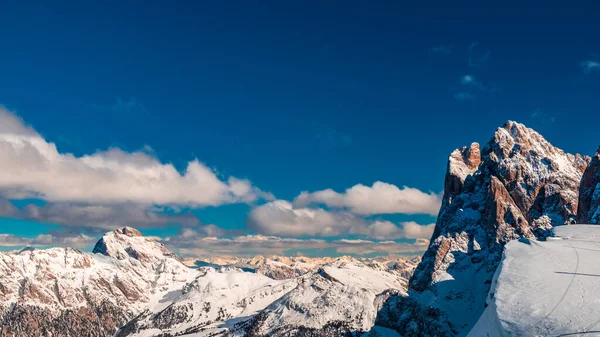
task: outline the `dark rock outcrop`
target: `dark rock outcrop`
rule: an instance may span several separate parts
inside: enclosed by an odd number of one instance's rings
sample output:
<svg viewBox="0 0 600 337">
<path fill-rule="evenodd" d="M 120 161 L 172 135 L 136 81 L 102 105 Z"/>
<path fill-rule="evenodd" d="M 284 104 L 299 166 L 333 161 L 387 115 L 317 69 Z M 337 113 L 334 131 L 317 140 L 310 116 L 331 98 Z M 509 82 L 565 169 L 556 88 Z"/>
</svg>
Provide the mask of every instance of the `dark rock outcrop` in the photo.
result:
<svg viewBox="0 0 600 337">
<path fill-rule="evenodd" d="M 580 186 L 579 194 L 578 215 L 577 213 L 578 223 L 587 224 L 600 224 L 600 147 L 586 169 L 583 175 Z"/>
</svg>

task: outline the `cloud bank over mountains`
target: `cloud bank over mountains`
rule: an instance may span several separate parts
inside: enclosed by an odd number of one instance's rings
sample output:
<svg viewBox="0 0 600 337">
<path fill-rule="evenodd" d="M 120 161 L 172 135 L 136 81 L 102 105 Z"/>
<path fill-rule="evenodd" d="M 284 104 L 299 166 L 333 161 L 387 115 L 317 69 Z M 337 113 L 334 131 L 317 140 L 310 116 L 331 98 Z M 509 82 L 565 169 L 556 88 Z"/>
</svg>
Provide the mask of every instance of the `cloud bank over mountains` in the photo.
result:
<svg viewBox="0 0 600 337">
<path fill-rule="evenodd" d="M 367 254 L 375 252 L 389 254 L 406 253 L 424 249 L 423 245 L 432 234 L 433 224 L 421 225 L 414 222 L 393 223 L 382 219 L 372 220 L 368 216 L 388 214 L 413 214 L 437 215 L 441 201 L 441 195 L 431 192 L 427 193 L 407 186 L 400 188 L 392 184 L 378 181 L 369 186 L 358 184 L 340 192 L 327 189 L 311 192 L 303 191 L 292 201 L 274 199 L 274 195 L 259 188 L 246 179 L 223 176 L 197 159 L 189 161 L 184 171 L 180 173 L 172 164 L 163 162 L 147 151 L 126 152 L 116 147 L 80 156 L 59 152 L 55 144 L 49 141 L 15 114 L 0 106 L 0 217 L 23 219 L 57 225 L 59 230 L 28 238 L 7 234 L 0 235 L 0 246 L 9 247 L 28 245 L 40 246 L 67 245 L 83 249 L 95 241 L 95 234 L 126 225 L 143 229 L 177 227 L 178 234 L 159 238 L 174 249 L 184 252 L 210 253 L 272 252 L 277 254 L 296 249 L 334 250 L 339 253 Z M 216 224 L 204 224 L 189 209 L 213 207 L 241 202 L 250 206 L 245 228 L 234 231 L 222 229 Z M 31 199 L 42 201 L 18 207 L 10 200 Z M 403 243 L 391 241 L 405 239 Z"/>
</svg>

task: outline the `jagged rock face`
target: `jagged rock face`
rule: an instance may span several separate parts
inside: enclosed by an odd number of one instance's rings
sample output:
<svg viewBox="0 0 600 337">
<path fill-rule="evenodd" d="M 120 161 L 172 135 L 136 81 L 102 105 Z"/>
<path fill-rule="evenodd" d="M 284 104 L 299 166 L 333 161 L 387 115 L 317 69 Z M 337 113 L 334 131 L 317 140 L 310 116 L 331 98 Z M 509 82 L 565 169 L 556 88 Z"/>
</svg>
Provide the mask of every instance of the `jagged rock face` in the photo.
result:
<svg viewBox="0 0 600 337">
<path fill-rule="evenodd" d="M 51 336 L 78 337 L 82 336 L 99 337 L 112 336 L 115 332 L 115 328 L 124 324 L 132 318 L 130 314 L 110 301 L 103 301 L 99 303 L 90 303 L 85 306 L 58 311 L 46 307 L 16 303 L 9 307 L 0 307 L 0 315 L 2 322 L 0 329 L 0 336 L 13 337 L 25 336 L 30 337 L 42 337 Z"/>
<path fill-rule="evenodd" d="M 466 177 L 476 171 L 481 161 L 481 157 L 480 148 L 478 143 L 473 143 L 468 147 L 463 147 L 452 152 L 449 158 L 445 180 L 445 194 L 450 198 L 461 193 Z"/>
<path fill-rule="evenodd" d="M 600 224 L 600 147 L 586 169 L 583 175 L 580 186 L 579 197 L 578 219 L 578 223 L 585 224 Z"/>
<path fill-rule="evenodd" d="M 546 235 L 552 226 L 574 223 L 577 217 L 579 183 L 589 161 L 589 157 L 567 154 L 553 146 L 535 131 L 515 122 L 508 122 L 496 131 L 493 138 L 480 150 L 476 143 L 453 152 L 450 157 L 445 182 L 444 198 L 430 245 L 410 281 L 410 287 L 415 293 L 414 297 L 433 297 L 437 299 L 424 302 L 432 303 L 431 308 L 440 310 L 446 318 L 448 329 L 462 336 L 474 323 L 470 317 L 477 317 L 482 311 L 493 273 L 501 259 L 503 247 L 508 241 L 521 238 L 533 239 Z M 403 330 L 398 332 L 404 336 L 418 335 Z"/>
<path fill-rule="evenodd" d="M 163 252 L 153 241 L 139 241 L 136 246 L 130 244 L 131 251 L 145 252 L 141 261 L 133 257 L 142 255 L 138 254 L 123 256 L 117 259 L 99 254 L 88 254 L 72 248 L 55 248 L 40 250 L 25 250 L 15 253 L 0 253 L 0 336 L 112 336 L 118 328 L 134 317 L 155 298 L 160 299 L 165 293 L 181 287 L 192 279 L 197 273 Z M 100 240 L 108 245 L 97 244 L 111 248 L 105 251 L 112 254 L 115 242 L 127 242 L 130 238 L 141 239 L 134 231 L 121 229 L 107 234 Z M 145 258 L 149 256 L 156 258 L 150 262 Z"/>
</svg>

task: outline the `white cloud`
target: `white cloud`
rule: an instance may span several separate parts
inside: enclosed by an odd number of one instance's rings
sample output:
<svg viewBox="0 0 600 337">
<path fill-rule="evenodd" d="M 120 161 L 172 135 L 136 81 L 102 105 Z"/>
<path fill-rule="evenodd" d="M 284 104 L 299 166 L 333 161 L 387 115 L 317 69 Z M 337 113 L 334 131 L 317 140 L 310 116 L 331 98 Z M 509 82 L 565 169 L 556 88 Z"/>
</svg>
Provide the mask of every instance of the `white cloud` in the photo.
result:
<svg viewBox="0 0 600 337">
<path fill-rule="evenodd" d="M 474 88 L 481 91 L 486 91 L 486 87 L 483 84 L 479 79 L 472 75 L 466 75 L 462 76 L 459 81 L 462 84 L 467 87 Z M 462 95 L 461 98 L 471 99 L 476 97 L 475 96 L 468 92 L 465 92 L 457 94 L 458 96 Z M 456 95 L 454 96 L 457 97 Z"/>
<path fill-rule="evenodd" d="M 424 214 L 437 215 L 441 204 L 441 195 L 434 193 L 425 193 L 415 188 L 406 187 L 400 188 L 394 185 L 382 182 L 375 182 L 371 187 L 360 184 L 358 184 L 348 189 L 343 193 L 339 193 L 329 189 L 313 192 L 302 192 L 294 201 L 294 206 L 299 207 L 303 207 L 313 204 L 324 204 L 330 207 L 347 209 L 354 213 L 363 215 L 400 213 L 405 214 Z"/>
<path fill-rule="evenodd" d="M 435 226 L 435 222 L 427 225 L 421 225 L 413 221 L 408 222 L 402 222 L 401 225 L 404 237 L 407 238 L 421 239 L 425 239 L 429 240 L 433 233 Z"/>
<path fill-rule="evenodd" d="M 600 71 L 600 62 L 591 60 L 585 60 L 580 63 L 580 66 L 585 74 L 589 74 L 594 71 Z"/>
<path fill-rule="evenodd" d="M 9 200 L 2 198 L 0 198 L 0 217 L 6 217 L 10 218 L 17 217 L 20 212 L 18 208 L 13 205 Z"/>
<path fill-rule="evenodd" d="M 191 212 L 178 213 L 172 210 L 158 207 L 152 207 L 134 204 L 112 205 L 83 205 L 63 203 L 51 203 L 41 206 L 30 204 L 20 209 L 16 207 L 8 200 L 0 197 L 0 217 L 4 217 L 29 220 L 59 225 L 67 231 L 83 230 L 87 233 L 101 234 L 119 227 L 126 226 L 143 229 L 148 228 L 163 228 L 170 225 L 186 228 L 193 228 L 197 231 L 204 233 L 204 236 L 215 236 L 240 234 L 236 232 L 226 231 L 212 224 L 206 225 L 202 224 L 201 220 Z"/>
<path fill-rule="evenodd" d="M 399 226 L 389 221 L 368 221 L 349 212 L 343 211 L 330 211 L 319 208 L 296 208 L 289 202 L 282 200 L 278 200 L 256 207 L 249 212 L 248 223 L 249 228 L 261 234 L 293 237 L 304 236 L 330 236 L 355 235 L 378 239 L 419 238 L 430 238 L 434 225 L 421 226 L 413 222 L 402 223 Z"/>
<path fill-rule="evenodd" d="M 95 243 L 97 239 L 80 233 L 64 231 L 54 231 L 45 234 L 41 234 L 33 238 L 29 238 L 8 234 L 0 234 L 0 246 L 21 248 L 26 246 L 43 247 L 61 247 L 84 248 L 88 248 Z"/>
<path fill-rule="evenodd" d="M 20 247 L 25 246 L 31 243 L 31 239 L 28 239 L 13 235 L 9 234 L 0 234 L 0 247 Z"/>
<path fill-rule="evenodd" d="M 477 83 L 477 81 L 475 77 L 471 75 L 465 75 L 461 77 L 460 82 L 463 84 L 473 84 Z"/>
<path fill-rule="evenodd" d="M 31 220 L 60 225 L 64 227 L 96 229 L 103 230 L 109 230 L 126 225 L 138 228 L 153 228 L 162 227 L 169 224 L 175 224 L 185 227 L 191 227 L 201 225 L 200 221 L 193 213 L 173 214 L 164 213 L 163 210 L 136 204 L 108 205 L 83 205 L 60 203 L 55 203 L 42 206 L 30 205 L 26 206 L 22 210 L 16 217 Z"/>
<path fill-rule="evenodd" d="M 35 246 L 58 247 L 84 248 L 88 248 L 95 244 L 98 240 L 98 238 L 92 237 L 79 233 L 68 233 L 57 232 L 45 234 L 41 234 L 36 237 L 31 241 L 29 245 Z"/>
<path fill-rule="evenodd" d="M 300 208 L 294 208 L 290 202 L 282 200 L 277 200 L 260 206 L 253 208 L 249 214 L 248 221 L 249 228 L 259 233 L 270 235 L 299 236 L 337 236 L 351 232 L 353 228 L 364 225 L 365 221 L 358 217 L 347 212 L 330 212 L 322 209 Z"/>
<path fill-rule="evenodd" d="M 401 222 L 399 226 L 389 221 L 376 221 L 364 227 L 364 232 L 357 234 L 363 234 L 371 238 L 380 239 L 380 240 L 387 239 L 409 238 L 410 239 L 429 239 L 434 231 L 435 224 L 421 225 L 413 221 L 407 222 Z"/>
<path fill-rule="evenodd" d="M 162 163 L 155 157 L 143 151 L 130 153 L 114 148 L 79 157 L 66 153 L 59 153 L 55 144 L 46 141 L 43 137 L 12 113 L 0 107 L 0 166 L 2 173 L 0 177 L 0 194 L 8 198 L 36 197 L 55 202 L 67 202 L 99 204 L 134 203 L 148 205 L 178 205 L 201 206 L 254 201 L 261 198 L 272 199 L 272 195 L 264 192 L 255 187 L 247 180 L 230 177 L 226 180 L 221 180 L 216 172 L 197 160 L 190 161 L 184 173 L 180 173 L 172 164 Z"/>
</svg>

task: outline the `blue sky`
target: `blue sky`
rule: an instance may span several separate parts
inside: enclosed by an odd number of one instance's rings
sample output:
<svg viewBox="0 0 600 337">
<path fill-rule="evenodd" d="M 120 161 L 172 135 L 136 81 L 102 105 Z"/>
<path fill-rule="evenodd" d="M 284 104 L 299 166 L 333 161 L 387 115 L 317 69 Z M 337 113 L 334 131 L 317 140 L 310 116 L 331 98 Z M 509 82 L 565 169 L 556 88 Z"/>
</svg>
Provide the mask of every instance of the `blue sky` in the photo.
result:
<svg viewBox="0 0 600 337">
<path fill-rule="evenodd" d="M 172 164 L 183 175 L 189 162 L 196 159 L 222 182 L 235 177 L 274 197 L 253 194 L 254 200 L 220 200 L 212 207 L 193 200 L 149 200 L 129 202 L 58 195 L 51 199 L 40 190 L 33 195 L 2 194 L 22 207 L 41 198 L 50 205 L 103 206 L 121 212 L 143 209 L 146 215 L 179 216 L 155 225 L 141 224 L 145 233 L 171 238 L 171 242 L 187 228 L 212 224 L 220 229 L 219 236 L 230 238 L 258 234 L 303 240 L 384 239 L 361 228 L 377 221 L 388 221 L 401 228 L 409 220 L 425 226 L 436 221 L 432 214 L 401 209 L 365 212 L 353 209 L 347 195 L 325 200 L 316 197 L 307 205 L 293 205 L 293 209 L 323 210 L 337 222 L 353 222 L 333 234 L 271 229 L 279 223 L 270 218 L 267 224 L 249 220 L 251 211 L 277 200 L 292 202 L 303 191 L 313 192 L 331 189 L 340 193 L 360 183 L 370 188 L 378 180 L 402 189 L 404 185 L 427 194 L 441 192 L 447 157 L 452 150 L 473 141 L 486 142 L 496 128 L 510 118 L 528 125 L 568 152 L 592 154 L 598 146 L 597 131 L 600 103 L 600 28 L 595 17 L 600 4 L 580 2 L 578 8 L 538 1 L 515 5 L 488 2 L 432 3 L 417 8 L 403 2 L 302 2 L 294 4 L 280 1 L 211 3 L 183 2 L 158 5 L 125 1 L 117 3 L 64 2 L 52 5 L 18 2 L 3 5 L 2 54 L 0 58 L 0 105 L 34 129 L 46 142 L 55 144 L 59 153 L 80 157 L 116 147 L 128 154 L 140 150 L 163 164 Z M 27 239 L 46 233 L 94 236 L 116 223 L 100 227 L 71 220 L 66 226 L 54 212 L 53 217 L 13 216 L 0 220 L 0 231 Z M 204 225 L 181 225 L 182 217 L 188 220 L 192 214 Z M 397 234 L 393 240 L 411 243 L 420 238 Z M 302 221 L 294 219 L 297 226 L 307 227 Z"/>
</svg>

